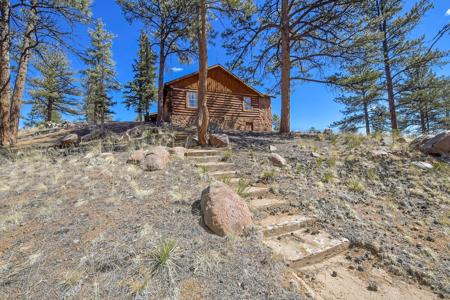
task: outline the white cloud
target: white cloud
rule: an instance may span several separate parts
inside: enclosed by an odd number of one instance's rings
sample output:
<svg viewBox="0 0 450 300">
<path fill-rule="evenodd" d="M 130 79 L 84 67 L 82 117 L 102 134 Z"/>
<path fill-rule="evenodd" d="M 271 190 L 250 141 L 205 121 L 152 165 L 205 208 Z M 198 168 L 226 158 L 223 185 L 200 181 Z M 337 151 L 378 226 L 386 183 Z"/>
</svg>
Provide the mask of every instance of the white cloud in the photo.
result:
<svg viewBox="0 0 450 300">
<path fill-rule="evenodd" d="M 450 9 L 448 9 L 445 14 L 446 16 L 450 16 Z"/>
<path fill-rule="evenodd" d="M 175 73 L 183 71 L 184 69 L 180 67 L 173 67 L 170 69 L 172 72 L 176 72 Z"/>
</svg>

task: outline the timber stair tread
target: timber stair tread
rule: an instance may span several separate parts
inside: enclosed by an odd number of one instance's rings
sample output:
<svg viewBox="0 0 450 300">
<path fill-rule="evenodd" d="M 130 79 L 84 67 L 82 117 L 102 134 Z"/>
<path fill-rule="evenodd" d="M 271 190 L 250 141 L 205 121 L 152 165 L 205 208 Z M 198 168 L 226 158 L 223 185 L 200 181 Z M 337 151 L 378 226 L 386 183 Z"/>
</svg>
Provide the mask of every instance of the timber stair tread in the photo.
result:
<svg viewBox="0 0 450 300">
<path fill-rule="evenodd" d="M 221 177 L 230 177 L 230 178 L 238 176 L 238 172 L 234 170 L 231 170 L 227 171 L 216 171 L 208 172 L 208 175 L 217 179 L 221 179 Z"/>
<path fill-rule="evenodd" d="M 299 268 L 320 262 L 335 256 L 349 248 L 349 241 L 346 239 L 342 239 L 334 238 L 324 231 L 312 231 L 307 228 L 302 229 L 268 239 L 264 240 L 264 244 L 271 248 L 273 252 L 283 257 L 287 260 L 290 267 Z"/>
<path fill-rule="evenodd" d="M 233 169 L 234 165 L 235 164 L 223 162 L 203 162 L 201 163 L 195 163 L 196 168 L 197 167 L 206 169 L 208 171 L 227 171 Z"/>
<path fill-rule="evenodd" d="M 272 215 L 258 221 L 257 225 L 263 233 L 264 237 L 266 238 L 284 234 L 294 231 L 298 230 L 304 227 L 309 226 L 315 223 L 315 219 L 313 218 L 300 215 Z"/>
<path fill-rule="evenodd" d="M 287 201 L 281 200 L 274 198 L 259 198 L 255 199 L 251 199 L 249 202 L 249 206 L 253 209 L 258 210 L 273 209 L 285 206 L 289 204 Z"/>
<path fill-rule="evenodd" d="M 193 149 L 185 152 L 185 156 L 189 157 L 206 156 L 215 156 L 219 155 L 221 151 L 212 149 Z"/>
</svg>

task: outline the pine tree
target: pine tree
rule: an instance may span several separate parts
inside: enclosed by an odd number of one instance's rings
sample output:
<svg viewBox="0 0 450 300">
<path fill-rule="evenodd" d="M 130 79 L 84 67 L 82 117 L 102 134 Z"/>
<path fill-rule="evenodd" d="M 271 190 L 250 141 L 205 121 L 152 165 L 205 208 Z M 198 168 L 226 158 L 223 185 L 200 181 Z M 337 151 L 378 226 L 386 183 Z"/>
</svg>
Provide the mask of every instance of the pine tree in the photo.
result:
<svg viewBox="0 0 450 300">
<path fill-rule="evenodd" d="M 154 33 L 150 36 L 152 45 L 157 46 L 158 64 L 158 122 L 165 121 L 163 102 L 164 92 L 164 80 L 166 63 L 169 58 L 174 56 L 178 58 L 180 62 L 188 62 L 195 53 L 195 49 L 189 44 L 190 32 L 187 28 L 193 23 L 195 23 L 193 15 L 193 7 L 196 0 L 116 0 L 121 7 L 127 19 L 131 22 L 138 20 L 143 23 L 147 31 Z"/>
<path fill-rule="evenodd" d="M 139 47 L 138 56 L 133 65 L 134 78 L 124 87 L 126 88 L 125 95 L 125 104 L 128 109 L 133 108 L 138 115 L 139 122 L 145 119 L 148 122 L 151 103 L 156 101 L 156 92 L 154 84 L 156 75 L 155 72 L 155 56 L 151 48 L 147 34 L 142 31 L 139 40 Z"/>
<path fill-rule="evenodd" d="M 33 122 L 46 121 L 58 122 L 62 119 L 62 115 L 80 115 L 80 110 L 78 96 L 80 96 L 81 92 L 76 85 L 75 72 L 71 71 L 70 63 L 63 52 L 56 50 L 57 51 L 44 52 L 42 56 L 34 65 L 35 69 L 40 73 L 39 77 L 30 78 L 30 89 L 29 93 L 31 97 L 31 101 L 26 102 L 32 105 L 32 114 Z"/>
<path fill-rule="evenodd" d="M 384 82 L 388 101 L 392 132 L 398 130 L 397 109 L 396 107 L 398 99 L 395 98 L 398 93 L 402 75 L 405 71 L 405 67 L 404 63 L 413 51 L 422 45 L 424 41 L 424 36 L 414 39 L 408 39 L 409 34 L 413 31 L 420 22 L 424 14 L 433 6 L 429 0 L 418 0 L 409 11 L 404 12 L 403 0 L 371 0 L 366 3 L 366 14 L 362 16 L 367 20 L 372 31 L 379 34 L 379 49 L 377 52 L 380 59 L 382 59 L 382 67 L 384 70 Z"/>
<path fill-rule="evenodd" d="M 20 111 L 27 77 L 28 64 L 33 53 L 41 44 L 49 44 L 56 43 L 62 46 L 68 46 L 68 41 L 74 37 L 72 28 L 78 23 L 87 23 L 90 18 L 90 0 L 67 1 L 53 0 L 34 0 L 20 1 L 0 0 L 0 145 L 6 146 L 17 143 Z M 11 67 L 13 61 L 15 68 Z"/>
<path fill-rule="evenodd" d="M 345 74 L 338 74 L 328 79 L 334 82 L 342 94 L 334 100 L 344 105 L 345 109 L 341 111 L 344 115 L 344 119 L 333 123 L 331 127 L 338 127 L 344 131 L 354 131 L 364 127 L 367 135 L 371 134 L 371 126 L 370 122 L 371 116 L 371 108 L 375 106 L 380 101 L 381 93 L 379 84 L 381 73 L 373 68 L 373 58 L 369 55 L 371 49 L 367 48 L 365 54 L 359 59 L 357 59 L 347 65 Z"/>
<path fill-rule="evenodd" d="M 95 29 L 90 29 L 89 32 L 91 46 L 88 49 L 84 61 L 88 68 L 84 72 L 86 90 L 85 97 L 85 112 L 87 120 L 96 124 L 100 123 L 102 130 L 105 120 L 111 118 L 112 113 L 111 108 L 115 103 L 112 98 L 109 92 L 119 90 L 120 86 L 116 79 L 115 64 L 112 58 L 112 43 L 114 35 L 106 31 L 105 26 L 101 19 L 98 19 L 95 24 Z"/>
<path fill-rule="evenodd" d="M 225 46 L 233 59 L 229 67 L 237 71 L 243 78 L 259 83 L 267 76 L 273 77 L 275 84 L 273 88 L 281 92 L 281 116 L 280 133 L 288 133 L 290 129 L 290 90 L 292 81 L 327 83 L 317 75 L 330 60 L 334 62 L 346 57 L 353 48 L 349 47 L 353 42 L 352 37 L 356 28 L 355 23 L 357 19 L 357 1 L 341 0 L 319 1 L 308 0 L 304 1 L 292 0 L 266 0 L 257 2 L 257 8 L 253 14 L 241 15 L 232 19 L 232 23 L 229 30 L 224 33 Z M 245 59 L 249 64 L 243 64 Z"/>
<path fill-rule="evenodd" d="M 441 103 L 445 103 L 447 88 L 448 81 L 444 78 L 439 78 L 431 68 L 445 64 L 442 59 L 446 54 L 439 51 L 430 51 L 424 48 L 422 48 L 412 54 L 406 62 L 407 67 L 404 74 L 404 79 L 401 86 L 399 100 L 399 104 L 400 126 L 402 130 L 409 131 L 418 131 L 425 133 L 438 129 L 445 123 L 445 109 Z"/>
</svg>

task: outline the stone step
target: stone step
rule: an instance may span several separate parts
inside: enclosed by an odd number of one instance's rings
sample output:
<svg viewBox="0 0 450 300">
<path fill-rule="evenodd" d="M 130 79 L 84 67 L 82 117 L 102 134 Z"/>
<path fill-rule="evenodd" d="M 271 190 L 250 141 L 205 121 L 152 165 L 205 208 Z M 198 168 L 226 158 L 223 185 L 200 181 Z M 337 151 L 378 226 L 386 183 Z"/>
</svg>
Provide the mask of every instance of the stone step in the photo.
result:
<svg viewBox="0 0 450 300">
<path fill-rule="evenodd" d="M 257 210 L 275 209 L 289 204 L 287 201 L 285 201 L 277 199 L 265 198 L 261 198 L 263 199 L 253 199 L 249 201 L 249 206 L 254 209 Z"/>
<path fill-rule="evenodd" d="M 190 156 L 189 159 L 190 160 L 196 163 L 214 162 L 219 162 L 222 157 L 220 156 Z"/>
<path fill-rule="evenodd" d="M 263 187 L 249 186 L 251 187 L 247 187 L 244 192 L 248 197 L 255 197 L 253 198 L 264 196 L 271 193 L 270 190 L 271 189 L 267 187 Z"/>
<path fill-rule="evenodd" d="M 198 167 L 204 169 L 210 172 L 217 171 L 228 171 L 233 169 L 234 168 L 234 164 L 230 163 L 220 162 L 207 162 L 203 163 L 197 163 L 195 164 L 197 168 Z"/>
<path fill-rule="evenodd" d="M 192 149 L 194 150 L 190 150 L 185 153 L 185 156 L 190 157 L 209 156 L 218 156 L 220 153 L 221 152 L 217 150 L 207 149 Z"/>
<path fill-rule="evenodd" d="M 273 216 L 270 216 L 257 222 L 258 227 L 263 233 L 266 238 L 284 234 L 309 226 L 315 223 L 315 220 L 316 219 L 299 215 L 277 215 Z"/>
<path fill-rule="evenodd" d="M 346 239 L 336 239 L 331 237 L 328 233 L 321 231 L 314 233 L 310 232 L 305 228 L 299 230 L 283 235 L 264 240 L 264 243 L 271 248 L 274 253 L 280 255 L 287 260 L 290 267 L 295 268 L 299 268 L 317 263 L 323 261 L 339 254 L 349 248 L 349 241 Z"/>
<path fill-rule="evenodd" d="M 208 172 L 208 175 L 212 178 L 214 178 L 220 180 L 224 178 L 228 178 L 230 179 L 238 177 L 238 172 L 234 170 L 230 170 L 228 171 L 220 171 Z"/>
</svg>

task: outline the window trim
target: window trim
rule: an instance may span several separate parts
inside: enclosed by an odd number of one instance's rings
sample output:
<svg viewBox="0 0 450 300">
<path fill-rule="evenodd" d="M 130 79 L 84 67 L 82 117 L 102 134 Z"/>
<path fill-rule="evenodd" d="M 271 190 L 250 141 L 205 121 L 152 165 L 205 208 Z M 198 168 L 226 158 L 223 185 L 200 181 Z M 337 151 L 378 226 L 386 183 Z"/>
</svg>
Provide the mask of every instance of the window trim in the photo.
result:
<svg viewBox="0 0 450 300">
<path fill-rule="evenodd" d="M 248 96 L 243 96 L 243 101 L 242 103 L 243 107 L 243 111 L 247 112 L 252 111 L 253 111 L 252 101 L 252 97 Z M 246 109 L 246 99 L 249 99 L 250 101 L 250 109 Z"/>
<path fill-rule="evenodd" d="M 194 109 L 198 109 L 198 92 L 196 91 L 186 91 L 186 108 Z M 193 107 L 195 106 L 190 106 L 189 95 L 191 93 L 192 93 L 196 94 L 197 102 L 197 106 Z"/>
</svg>

